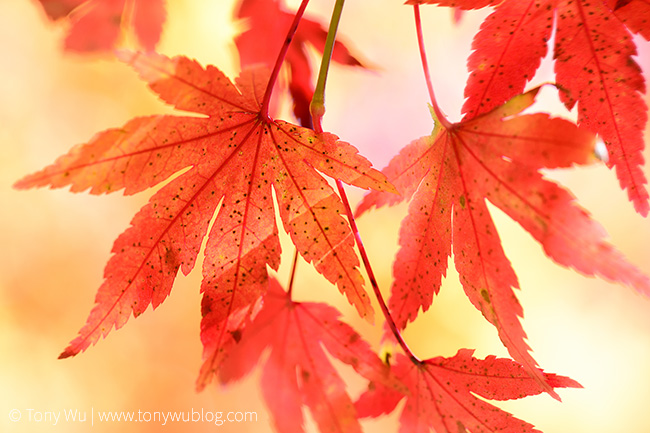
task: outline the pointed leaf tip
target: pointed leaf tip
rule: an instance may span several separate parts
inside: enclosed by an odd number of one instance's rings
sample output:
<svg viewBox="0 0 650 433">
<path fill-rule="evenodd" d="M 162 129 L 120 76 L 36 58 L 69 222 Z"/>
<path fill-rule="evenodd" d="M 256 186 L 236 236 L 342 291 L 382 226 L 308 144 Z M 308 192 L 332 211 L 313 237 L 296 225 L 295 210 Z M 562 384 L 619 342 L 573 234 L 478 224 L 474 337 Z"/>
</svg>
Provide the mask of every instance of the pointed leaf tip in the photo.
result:
<svg viewBox="0 0 650 433">
<path fill-rule="evenodd" d="M 158 81 L 166 79 L 175 74 L 178 63 L 178 58 L 173 59 L 161 54 L 154 52 L 145 52 L 122 49 L 114 51 L 117 59 L 133 68 L 143 80 L 149 83 L 154 83 Z"/>
</svg>

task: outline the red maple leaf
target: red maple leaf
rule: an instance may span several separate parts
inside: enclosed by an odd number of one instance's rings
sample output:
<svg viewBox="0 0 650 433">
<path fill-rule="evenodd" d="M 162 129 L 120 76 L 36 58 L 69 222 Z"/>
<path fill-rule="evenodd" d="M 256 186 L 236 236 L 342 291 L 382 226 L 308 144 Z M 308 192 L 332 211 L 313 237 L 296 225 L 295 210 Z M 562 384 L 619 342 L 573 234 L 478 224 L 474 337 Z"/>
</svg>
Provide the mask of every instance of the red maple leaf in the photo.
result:
<svg viewBox="0 0 650 433">
<path fill-rule="evenodd" d="M 235 41 L 239 54 L 242 68 L 255 65 L 264 65 L 270 67 L 275 63 L 277 55 L 284 41 L 284 36 L 294 17 L 294 13 L 286 11 L 282 2 L 278 0 L 242 0 L 235 17 L 243 20 L 248 29 L 236 36 Z M 308 48 L 310 45 L 322 54 L 328 32 L 319 22 L 306 18 L 302 18 L 287 54 L 285 61 L 289 69 L 288 87 L 294 102 L 293 113 L 302 125 L 311 125 L 311 118 L 309 107 L 314 91 Z M 351 54 L 343 43 L 336 40 L 332 56 L 332 61 L 349 66 L 362 66 L 361 61 Z"/>
<path fill-rule="evenodd" d="M 58 20 L 67 17 L 70 23 L 70 28 L 65 41 L 65 48 L 72 51 L 87 52 L 112 50 L 116 46 L 121 30 L 122 23 L 129 21 L 141 47 L 147 50 L 153 50 L 159 41 L 166 15 L 165 8 L 165 0 L 39 0 L 50 20 Z"/>
<path fill-rule="evenodd" d="M 645 0 L 606 0 L 606 4 L 614 11 L 615 16 L 621 20 L 626 25 L 628 29 L 635 33 L 641 34 L 646 40 L 650 40 L 650 3 Z"/>
<path fill-rule="evenodd" d="M 650 208 L 645 185 L 647 181 L 642 169 L 644 144 L 643 133 L 647 118 L 647 107 L 642 95 L 646 90 L 641 70 L 633 57 L 637 52 L 630 32 L 641 33 L 647 40 L 650 36 L 650 4 L 643 0 L 455 0 L 410 0 L 410 3 L 430 3 L 467 9 L 495 6 L 494 12 L 486 18 L 475 38 L 472 46 L 474 50 L 468 60 L 470 76 L 465 89 L 466 100 L 463 110 L 466 119 L 485 113 L 523 91 L 527 82 L 532 79 L 547 51 L 547 45 L 555 29 L 554 57 L 556 78 L 562 101 L 570 109 L 578 105 L 578 122 L 601 136 L 609 151 L 608 165 L 615 168 L 621 187 L 625 189 L 638 212 L 646 216 Z"/>
<path fill-rule="evenodd" d="M 474 306 L 497 328 L 501 339 L 514 359 L 524 365 L 530 373 L 543 380 L 529 351 L 519 319 L 522 315 L 522 309 L 512 289 L 519 288 L 518 280 L 505 254 L 487 206 L 486 199 L 513 218 L 540 243 L 548 256 L 558 263 L 588 275 L 595 275 L 632 286 L 641 293 L 650 295 L 650 280 L 626 260 L 623 255 L 607 242 L 605 230 L 574 202 L 574 197 L 559 185 L 543 178 L 539 169 L 565 167 L 594 161 L 594 135 L 568 121 L 540 113 L 523 115 L 522 111 L 534 102 L 538 89 L 534 89 L 489 112 L 453 125 L 443 126 L 436 119 L 436 127 L 431 136 L 423 137 L 410 143 L 389 164 L 383 171 L 403 196 L 370 192 L 359 205 L 359 215 L 373 206 L 391 205 L 413 196 L 408 215 L 402 223 L 399 240 L 400 246 L 393 269 L 394 279 L 389 306 L 398 327 L 402 328 L 416 317 L 420 308 L 426 311 L 440 288 L 453 247 L 454 259 L 464 290 Z"/>
<path fill-rule="evenodd" d="M 125 189 L 125 194 L 133 194 L 178 175 L 167 182 L 134 217 L 129 228 L 117 238 L 105 271 L 105 280 L 97 293 L 96 304 L 80 334 L 60 356 L 67 357 L 84 350 L 115 327 L 120 328 L 132 314 L 139 315 L 151 304 L 155 309 L 169 293 L 179 268 L 187 275 L 193 267 L 202 242 L 215 211 L 216 217 L 208 237 L 203 266 L 202 338 L 205 348 L 207 365 L 218 360 L 220 349 L 229 339 L 236 339 L 238 333 L 231 331 L 234 322 L 245 323 L 267 285 L 267 265 L 277 270 L 280 260 L 280 248 L 273 201 L 274 192 L 283 224 L 301 255 L 346 295 L 362 316 L 372 317 L 373 312 L 359 272 L 353 237 L 347 222 L 341 215 L 344 211 L 343 204 L 319 172 L 363 188 L 391 189 L 383 174 L 371 168 L 369 161 L 358 155 L 355 148 L 329 133 L 317 134 L 311 130 L 268 118 L 261 111 L 261 100 L 268 85 L 267 70 L 255 69 L 244 71 L 237 80 L 237 87 L 216 67 L 205 68 L 184 57 L 168 58 L 154 53 L 138 54 L 124 53 L 121 57 L 132 65 L 163 100 L 179 109 L 199 113 L 204 117 L 154 116 L 135 118 L 121 128 L 104 131 L 87 143 L 74 148 L 50 166 L 19 181 L 17 188 L 41 186 L 60 187 L 70 185 L 73 192 L 89 189 L 94 195 Z"/>
<path fill-rule="evenodd" d="M 275 425 L 280 432 L 301 432 L 303 422 L 301 406 L 307 405 L 321 432 L 361 432 L 353 402 L 346 391 L 346 384 L 330 361 L 328 355 L 352 367 L 365 378 L 388 387 L 399 387 L 388 368 L 371 349 L 367 342 L 348 325 L 339 320 L 340 312 L 327 304 L 294 302 L 275 279 L 271 277 L 268 291 L 264 297 L 263 307 L 242 335 L 241 340 L 230 345 L 218 369 L 219 380 L 224 384 L 241 378 L 250 372 L 260 360 L 267 349 L 270 353 L 264 361 L 261 382 L 262 392 Z"/>
<path fill-rule="evenodd" d="M 531 425 L 475 396 L 491 400 L 502 400 L 517 399 L 542 393 L 545 389 L 529 376 L 524 368 L 511 360 L 489 356 L 482 360 L 473 357 L 473 350 L 463 349 L 451 358 L 438 357 L 417 363 L 402 354 L 398 354 L 396 363 L 392 368 L 394 375 L 400 379 L 409 392 L 403 393 L 379 383 L 371 382 L 368 391 L 361 396 L 356 405 L 360 417 L 373 417 L 392 412 L 401 399 L 407 398 L 400 417 L 400 433 L 428 433 L 432 430 L 438 433 L 456 433 L 468 431 L 475 433 L 499 432 L 508 433 L 522 433 L 537 432 Z M 543 373 L 544 379 L 552 388 L 581 388 L 580 384 L 567 377 Z"/>
</svg>

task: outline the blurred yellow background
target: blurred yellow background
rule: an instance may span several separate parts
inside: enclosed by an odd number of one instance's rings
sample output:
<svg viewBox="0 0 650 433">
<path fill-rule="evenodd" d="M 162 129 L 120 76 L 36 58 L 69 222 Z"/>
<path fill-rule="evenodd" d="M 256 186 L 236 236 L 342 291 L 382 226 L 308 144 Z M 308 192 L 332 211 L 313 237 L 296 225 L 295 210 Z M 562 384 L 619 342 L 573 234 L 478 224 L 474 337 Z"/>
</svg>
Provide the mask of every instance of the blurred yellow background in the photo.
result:
<svg viewBox="0 0 650 433">
<path fill-rule="evenodd" d="M 147 199 L 147 194 L 126 198 L 119 193 L 100 197 L 57 190 L 14 191 L 10 186 L 20 177 L 43 167 L 75 144 L 87 141 L 95 132 L 122 124 L 135 115 L 169 112 L 130 70 L 107 56 L 83 56 L 62 53 L 63 27 L 49 23 L 34 2 L 26 0 L 0 1 L 0 353 L 0 431 L 7 432 L 168 431 L 215 431 L 214 424 L 178 423 L 161 427 L 160 423 L 95 423 L 91 431 L 87 423 L 37 422 L 38 413 L 63 410 L 96 411 L 257 411 L 258 422 L 223 424 L 218 431 L 272 431 L 258 388 L 257 373 L 230 388 L 211 387 L 199 395 L 193 390 L 200 363 L 200 265 L 187 277 L 178 277 L 170 298 L 154 312 L 150 311 L 76 358 L 60 361 L 55 358 L 87 320 L 113 241 Z M 520 279 L 525 328 L 536 359 L 545 370 L 577 379 L 586 389 L 560 391 L 563 404 L 544 396 L 499 404 L 546 433 L 650 432 L 650 302 L 626 288 L 582 276 L 553 264 L 519 226 L 495 210 L 494 214 L 508 255 Z M 325 127 L 358 147 L 379 169 L 406 143 L 431 131 L 426 91 L 418 56 L 411 8 L 393 0 L 349 1 L 344 14 L 340 32 L 374 67 L 373 72 L 336 68 L 330 73 Z M 407 340 L 422 358 L 453 355 L 460 347 L 477 348 L 477 356 L 506 355 L 494 330 L 466 300 L 452 269 L 432 309 L 406 331 Z M 232 76 L 237 72 L 231 2 L 202 0 L 168 0 L 169 18 L 158 50 L 169 55 L 183 54 L 218 66 Z M 549 173 L 564 183 L 608 230 L 614 243 L 638 266 L 650 273 L 650 222 L 634 213 L 612 172 L 601 166 Z M 467 13 L 459 26 L 452 25 L 448 9 L 422 8 L 433 79 L 442 106 L 453 121 L 459 119 L 470 41 L 486 12 Z M 400 219 L 406 214 L 405 205 L 364 215 L 359 224 L 382 288 L 388 290 Z M 297 297 L 330 302 L 342 309 L 347 319 L 377 346 L 380 333 L 358 319 L 339 293 L 306 265 L 298 267 Z M 367 431 L 396 431 L 395 414 L 386 418 L 364 422 Z M 312 0 L 308 13 L 328 17 L 332 1 Z M 551 90 L 544 89 L 540 110 L 559 110 Z M 535 83 L 552 80 L 550 63 L 546 62 Z M 641 67 L 650 68 L 647 44 L 641 43 Z M 353 380 L 351 392 L 357 395 L 364 383 Z M 23 416 L 17 423 L 9 420 L 14 408 Z M 290 260 L 285 260 L 280 278 L 285 278 Z M 362 193 L 350 191 L 356 202 Z"/>
</svg>

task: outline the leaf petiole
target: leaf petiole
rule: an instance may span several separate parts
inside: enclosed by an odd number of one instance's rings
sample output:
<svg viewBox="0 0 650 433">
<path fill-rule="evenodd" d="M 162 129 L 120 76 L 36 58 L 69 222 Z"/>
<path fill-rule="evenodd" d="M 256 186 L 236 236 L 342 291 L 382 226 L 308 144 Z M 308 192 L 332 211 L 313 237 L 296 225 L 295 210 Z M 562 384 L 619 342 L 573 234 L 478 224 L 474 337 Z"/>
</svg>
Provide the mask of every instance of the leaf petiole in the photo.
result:
<svg viewBox="0 0 650 433">
<path fill-rule="evenodd" d="M 418 43 L 423 70 L 427 87 L 431 102 L 431 105 L 436 118 L 440 121 L 441 125 L 446 129 L 450 129 L 452 125 L 446 118 L 439 106 L 436 99 L 432 84 L 424 43 L 419 5 L 415 3 L 414 8 L 415 25 L 417 34 Z"/>
<path fill-rule="evenodd" d="M 360 254 L 370 282 L 383 314 L 391 331 L 399 345 L 407 356 L 415 363 L 421 363 L 421 360 L 415 356 L 406 343 L 397 327 L 395 322 L 381 293 L 366 251 L 361 238 L 357 225 L 341 180 L 337 179 L 336 182 L 340 196 L 344 205 Z"/>
<path fill-rule="evenodd" d="M 359 252 L 370 282 L 383 314 L 392 333 L 405 354 L 415 363 L 422 362 L 412 352 L 406 343 L 397 327 L 380 290 L 357 226 L 348 198 L 341 180 L 336 178 L 337 188 L 348 218 Z M 324 97 L 326 82 L 337 31 L 345 0 L 336 0 L 327 36 L 315 91 L 310 106 L 314 129 L 318 133 L 322 133 L 322 118 L 325 112 Z"/>
<path fill-rule="evenodd" d="M 288 284 L 287 293 L 289 298 L 291 299 L 292 291 L 295 278 L 296 271 L 298 260 L 299 255 L 298 250 L 296 247 L 294 250 L 294 255 L 292 263 L 292 265 L 290 273 L 290 278 Z"/>
<path fill-rule="evenodd" d="M 294 19 L 288 31 L 284 42 L 276 60 L 276 62 L 270 76 L 269 81 L 262 100 L 260 114 L 263 118 L 268 119 L 269 117 L 268 110 L 269 112 L 270 99 L 282 65 L 286 57 L 290 45 L 297 30 L 297 28 L 303 16 L 309 0 L 302 0 L 300 6 L 296 12 Z"/>
</svg>

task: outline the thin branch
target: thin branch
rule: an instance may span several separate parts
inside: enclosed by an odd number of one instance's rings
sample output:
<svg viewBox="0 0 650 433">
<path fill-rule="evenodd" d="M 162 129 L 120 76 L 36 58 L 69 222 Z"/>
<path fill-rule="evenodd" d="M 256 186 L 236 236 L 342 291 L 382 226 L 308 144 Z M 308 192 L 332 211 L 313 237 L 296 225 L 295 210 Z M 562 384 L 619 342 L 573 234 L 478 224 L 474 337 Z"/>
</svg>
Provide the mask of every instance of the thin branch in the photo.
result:
<svg viewBox="0 0 650 433">
<path fill-rule="evenodd" d="M 345 0 L 337 0 L 334 7 L 326 40 L 315 90 L 310 106 L 310 111 L 316 132 L 322 132 L 322 119 L 325 113 L 325 91 L 326 83 L 337 32 Z"/>
</svg>

